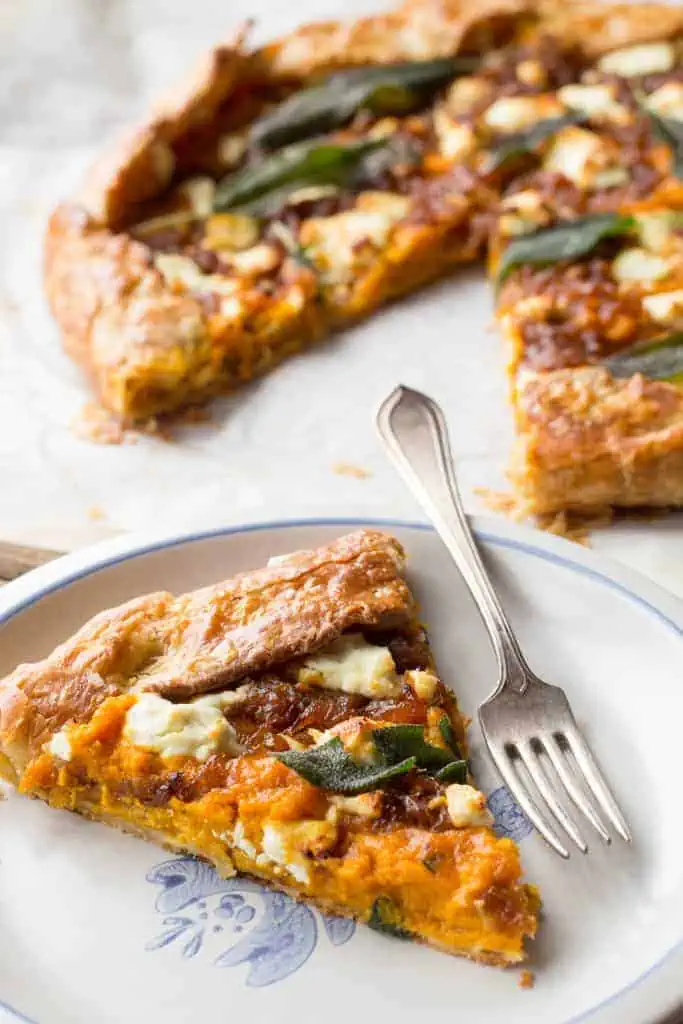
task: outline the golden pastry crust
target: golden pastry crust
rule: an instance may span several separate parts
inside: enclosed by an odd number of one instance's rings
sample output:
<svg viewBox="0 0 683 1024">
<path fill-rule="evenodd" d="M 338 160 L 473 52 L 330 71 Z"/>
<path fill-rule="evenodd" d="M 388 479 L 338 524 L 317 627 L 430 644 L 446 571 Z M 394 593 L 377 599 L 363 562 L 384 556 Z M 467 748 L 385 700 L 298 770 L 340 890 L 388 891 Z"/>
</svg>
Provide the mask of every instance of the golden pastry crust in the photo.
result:
<svg viewBox="0 0 683 1024">
<path fill-rule="evenodd" d="M 22 792 L 208 859 L 223 875 L 244 871 L 331 911 L 368 921 L 378 917 L 378 902 L 397 916 L 388 922 L 437 947 L 489 963 L 514 963 L 524 958 L 524 940 L 535 933 L 538 896 L 521 879 L 518 851 L 510 840 L 495 836 L 482 795 L 467 784 L 465 724 L 453 696 L 437 675 L 403 574 L 404 552 L 393 538 L 365 529 L 320 548 L 274 559 L 268 567 L 183 596 L 157 593 L 98 615 L 41 663 L 21 666 L 0 684 L 0 769 Z M 357 772 L 371 759 L 373 772 L 386 773 L 388 763 L 404 769 L 388 778 L 371 777 L 365 792 L 310 776 L 287 757 L 295 749 L 315 759 L 331 738 L 354 758 Z M 406 724 L 458 775 L 455 791 L 428 763 L 380 759 L 372 736 Z M 365 691 L 325 678 L 323 663 L 341 652 L 339 644 L 371 658 L 373 687 Z"/>
<path fill-rule="evenodd" d="M 609 506 L 674 506 L 683 504 L 683 392 L 672 384 L 644 379 L 640 375 L 617 381 L 602 367 L 585 367 L 542 374 L 521 371 L 516 382 L 515 409 L 517 437 L 510 474 L 527 511 L 536 514 L 548 514 L 564 510 L 593 511 Z"/>
<path fill-rule="evenodd" d="M 184 700 L 218 688 L 274 664 L 318 650 L 352 628 L 386 629 L 402 625 L 414 615 L 412 599 L 402 575 L 403 553 L 397 542 L 383 534 L 364 529 L 314 551 L 302 551 L 278 560 L 271 566 L 186 595 L 152 594 L 98 614 L 42 662 L 20 666 L 0 684 L 0 745 L 20 765 L 67 721 L 87 721 L 100 701 L 129 689 L 152 691 L 175 700 Z"/>
</svg>

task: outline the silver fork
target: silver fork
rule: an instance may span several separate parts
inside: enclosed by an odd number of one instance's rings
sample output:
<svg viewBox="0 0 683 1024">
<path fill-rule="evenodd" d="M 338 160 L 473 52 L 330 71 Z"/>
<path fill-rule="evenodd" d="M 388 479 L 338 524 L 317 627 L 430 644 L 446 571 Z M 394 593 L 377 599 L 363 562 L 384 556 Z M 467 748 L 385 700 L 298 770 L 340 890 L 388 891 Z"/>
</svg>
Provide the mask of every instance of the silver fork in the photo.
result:
<svg viewBox="0 0 683 1024">
<path fill-rule="evenodd" d="M 492 694 L 479 708 L 479 719 L 487 747 L 506 785 L 534 826 L 558 854 L 567 859 L 570 853 L 549 822 L 550 815 L 584 854 L 588 846 L 565 806 L 568 797 L 607 844 L 612 840 L 602 816 L 606 817 L 623 841 L 631 842 L 630 830 L 576 722 L 563 689 L 543 682 L 528 666 L 480 556 L 464 512 L 456 481 L 448 433 L 443 413 L 435 401 L 417 391 L 399 385 L 380 406 L 376 420 L 378 431 L 394 464 L 435 527 L 468 586 L 488 630 L 498 663 L 498 682 Z"/>
</svg>

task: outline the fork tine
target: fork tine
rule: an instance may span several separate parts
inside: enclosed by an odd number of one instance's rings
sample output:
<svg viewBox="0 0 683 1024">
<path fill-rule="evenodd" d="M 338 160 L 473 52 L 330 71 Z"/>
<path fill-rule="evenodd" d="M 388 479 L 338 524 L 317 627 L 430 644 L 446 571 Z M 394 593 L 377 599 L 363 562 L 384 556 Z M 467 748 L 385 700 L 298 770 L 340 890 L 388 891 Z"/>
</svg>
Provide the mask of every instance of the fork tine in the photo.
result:
<svg viewBox="0 0 683 1024">
<path fill-rule="evenodd" d="M 585 853 L 589 850 L 582 836 L 571 819 L 557 799 L 551 783 L 541 763 L 537 753 L 528 741 L 517 743 L 516 748 L 519 756 L 524 764 L 540 794 L 547 804 L 550 811 L 581 852 Z"/>
<path fill-rule="evenodd" d="M 608 817 L 619 835 L 627 842 L 631 842 L 632 837 L 628 826 L 586 742 L 577 727 L 573 725 L 561 734 L 567 741 L 579 767 L 583 773 L 599 805 Z"/>
<path fill-rule="evenodd" d="M 557 774 L 575 805 L 584 815 L 607 844 L 611 844 L 611 837 L 589 800 L 585 797 L 570 771 L 554 736 L 541 737 L 542 745 L 550 759 Z"/>
<path fill-rule="evenodd" d="M 569 858 L 569 852 L 545 820 L 529 795 L 522 781 L 512 767 L 507 753 L 503 747 L 491 742 L 484 729 L 484 737 L 491 756 L 509 790 L 536 829 L 556 852 L 565 859 Z"/>
</svg>

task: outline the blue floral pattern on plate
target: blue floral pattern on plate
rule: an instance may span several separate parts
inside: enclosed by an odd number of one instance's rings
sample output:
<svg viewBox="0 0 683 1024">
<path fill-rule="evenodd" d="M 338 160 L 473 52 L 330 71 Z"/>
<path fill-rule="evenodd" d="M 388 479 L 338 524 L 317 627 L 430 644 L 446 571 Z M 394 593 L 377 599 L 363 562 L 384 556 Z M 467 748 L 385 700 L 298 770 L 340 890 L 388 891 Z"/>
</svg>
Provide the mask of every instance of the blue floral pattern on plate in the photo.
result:
<svg viewBox="0 0 683 1024">
<path fill-rule="evenodd" d="M 248 964 L 246 984 L 252 987 L 263 987 L 285 979 L 303 966 L 316 948 L 319 933 L 318 916 L 329 941 L 337 947 L 349 941 L 355 930 L 354 922 L 343 918 L 320 914 L 282 893 L 273 891 L 243 877 L 221 879 L 208 864 L 190 857 L 177 857 L 155 866 L 147 875 L 148 882 L 162 887 L 155 901 L 155 909 L 163 916 L 163 931 L 146 945 L 148 951 L 159 950 L 173 943 L 179 947 L 183 957 L 190 959 L 206 948 L 218 968 Z"/>
<path fill-rule="evenodd" d="M 533 826 L 523 811 L 514 799 L 506 786 L 502 786 L 492 791 L 488 798 L 488 806 L 494 818 L 494 829 L 499 836 L 510 838 L 517 842 L 521 841 L 533 832 Z"/>
</svg>

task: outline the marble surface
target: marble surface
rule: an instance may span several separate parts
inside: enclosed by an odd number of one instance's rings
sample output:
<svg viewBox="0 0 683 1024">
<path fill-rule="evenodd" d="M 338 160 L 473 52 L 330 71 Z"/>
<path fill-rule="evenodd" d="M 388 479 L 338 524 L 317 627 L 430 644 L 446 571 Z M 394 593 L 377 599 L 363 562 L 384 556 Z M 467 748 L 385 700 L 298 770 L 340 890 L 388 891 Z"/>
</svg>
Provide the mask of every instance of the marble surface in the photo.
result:
<svg viewBox="0 0 683 1024">
<path fill-rule="evenodd" d="M 77 371 L 61 353 L 57 335 L 44 307 L 40 285 L 41 237 L 49 207 L 78 181 L 85 165 L 107 137 L 142 112 L 158 88 L 170 82 L 209 43 L 227 35 L 233 25 L 248 15 L 259 19 L 254 38 L 277 34 L 302 20 L 370 9 L 363 0 L 302 0 L 296 5 L 278 0 L 195 0 L 191 5 L 172 0 L 3 0 L 0 11 L 0 212 L 4 229 L 0 241 L 0 539 L 59 547 L 78 546 L 120 531 L 320 515 L 418 518 L 417 507 L 380 452 L 372 427 L 372 411 L 398 381 L 426 390 L 443 403 L 451 425 L 461 481 L 470 508 L 482 510 L 474 492 L 477 487 L 504 488 L 503 468 L 511 438 L 499 341 L 491 327 L 491 302 L 480 269 L 469 270 L 280 368 L 268 378 L 213 406 L 213 422 L 176 431 L 173 442 L 143 437 L 123 446 L 103 447 L 79 438 L 72 426 L 89 394 Z M 657 522 L 623 525 L 595 534 L 594 546 L 638 568 L 683 595 L 683 518 L 671 517 Z M 340 462 L 367 470 L 364 479 L 338 472 Z"/>
</svg>

